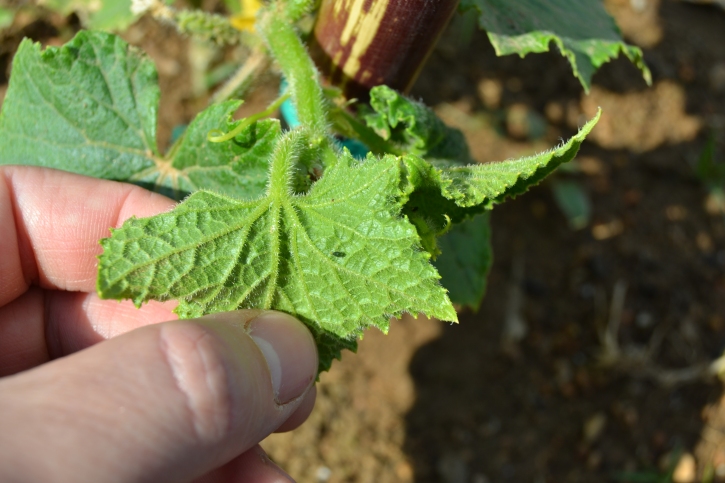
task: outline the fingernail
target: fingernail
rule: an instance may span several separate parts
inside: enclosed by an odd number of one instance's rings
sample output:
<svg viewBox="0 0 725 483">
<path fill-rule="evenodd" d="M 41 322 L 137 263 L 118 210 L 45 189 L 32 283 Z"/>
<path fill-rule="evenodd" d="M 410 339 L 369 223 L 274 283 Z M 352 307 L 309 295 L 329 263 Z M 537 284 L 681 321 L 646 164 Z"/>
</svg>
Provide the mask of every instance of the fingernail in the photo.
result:
<svg viewBox="0 0 725 483">
<path fill-rule="evenodd" d="M 276 401 L 280 404 L 284 404 L 302 396 L 316 378 L 318 360 L 316 345 L 308 329 L 296 319 L 286 314 L 278 312 L 265 312 L 253 319 L 248 326 L 249 334 L 264 356 L 269 370 Z"/>
</svg>

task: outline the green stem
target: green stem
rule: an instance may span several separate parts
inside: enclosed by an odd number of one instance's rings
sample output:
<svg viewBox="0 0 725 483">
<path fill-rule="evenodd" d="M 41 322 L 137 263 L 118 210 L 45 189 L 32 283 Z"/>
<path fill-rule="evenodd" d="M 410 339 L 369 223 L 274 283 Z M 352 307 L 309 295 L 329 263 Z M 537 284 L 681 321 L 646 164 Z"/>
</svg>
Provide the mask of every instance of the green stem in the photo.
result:
<svg viewBox="0 0 725 483">
<path fill-rule="evenodd" d="M 325 145 L 329 144 L 327 128 L 327 108 L 318 79 L 319 75 L 293 24 L 283 10 L 284 5 L 277 2 L 267 9 L 257 22 L 257 27 L 268 46 L 273 56 L 279 64 L 286 79 L 302 125 L 306 127 L 311 135 L 313 144 L 322 147 L 324 156 L 328 155 Z"/>
<path fill-rule="evenodd" d="M 207 135 L 207 140 L 210 142 L 217 143 L 227 141 L 233 138 L 242 132 L 248 127 L 261 119 L 269 116 L 275 112 L 290 96 L 288 92 L 276 99 L 266 110 L 254 114 L 244 119 L 232 130 L 226 133 L 218 129 L 211 130 Z"/>
<path fill-rule="evenodd" d="M 303 130 L 292 130 L 284 134 L 278 143 L 271 160 L 270 174 L 267 194 L 270 199 L 280 202 L 288 198 L 290 195 L 292 179 L 292 170 L 296 162 L 306 134 Z"/>
</svg>

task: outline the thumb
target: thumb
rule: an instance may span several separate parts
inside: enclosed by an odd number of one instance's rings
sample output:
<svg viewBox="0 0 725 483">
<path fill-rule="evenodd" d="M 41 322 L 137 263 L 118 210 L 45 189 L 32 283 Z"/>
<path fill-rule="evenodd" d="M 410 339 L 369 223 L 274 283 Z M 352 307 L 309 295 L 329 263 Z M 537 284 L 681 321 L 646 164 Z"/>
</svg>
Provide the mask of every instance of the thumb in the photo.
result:
<svg viewBox="0 0 725 483">
<path fill-rule="evenodd" d="M 0 380 L 0 481 L 191 481 L 247 451 L 286 421 L 299 405 L 315 379 L 318 361 L 315 344 L 309 331 L 298 320 L 279 312 L 239 311 L 143 327 L 19 375 Z"/>
</svg>

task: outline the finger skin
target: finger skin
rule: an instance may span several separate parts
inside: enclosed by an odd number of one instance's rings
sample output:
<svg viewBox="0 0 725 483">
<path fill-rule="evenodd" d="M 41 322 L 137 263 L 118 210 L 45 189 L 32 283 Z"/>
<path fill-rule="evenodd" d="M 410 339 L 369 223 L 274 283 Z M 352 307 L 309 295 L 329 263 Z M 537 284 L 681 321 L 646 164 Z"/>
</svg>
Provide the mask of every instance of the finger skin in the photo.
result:
<svg viewBox="0 0 725 483">
<path fill-rule="evenodd" d="M 175 204 L 172 200 L 133 185 L 96 179 L 50 169 L 8 166 L 0 168 L 1 199 L 0 226 L 15 228 L 2 247 L 5 261 L 2 270 L 4 280 L 0 294 L 0 307 L 25 291 L 30 283 L 35 283 L 43 288 L 89 292 L 95 290 L 96 258 L 102 251 L 98 241 L 110 235 L 109 228 L 119 226 L 132 215 L 143 217 L 169 210 Z"/>
<path fill-rule="evenodd" d="M 193 483 L 294 483 L 293 479 L 276 465 L 269 458 L 261 447 L 257 445 L 253 448 L 231 461 L 222 467 L 203 477 Z"/>
<path fill-rule="evenodd" d="M 172 200 L 131 185 L 95 179 L 46 168 L 2 166 L 0 170 L 0 225 L 5 231 L 0 238 L 0 356 L 0 376 L 11 374 L 33 367 L 52 358 L 65 355 L 109 336 L 126 332 L 143 324 L 175 319 L 171 305 L 151 304 L 133 313 L 128 302 L 120 306 L 116 301 L 100 301 L 97 297 L 64 292 L 71 291 L 94 293 L 98 256 L 102 250 L 98 240 L 109 235 L 109 228 L 119 226 L 130 216 L 148 216 L 169 210 L 175 204 Z M 70 318 L 74 322 L 66 325 Z"/>
<path fill-rule="evenodd" d="M 227 463 L 252 447 L 288 420 L 304 399 L 304 393 L 285 404 L 276 403 L 268 366 L 261 351 L 246 331 L 247 318 L 255 315 L 255 310 L 240 316 L 237 325 L 202 319 L 171 322 L 144 327 L 96 345 L 68 357 L 55 360 L 35 369 L 0 380 L 0 427 L 4 428 L 0 442 L 0 481 L 109 482 L 175 482 L 192 481 Z M 306 339 L 299 342 L 315 355 L 304 363 L 309 366 L 308 389 L 314 381 L 317 360 L 313 339 L 306 331 Z"/>
<path fill-rule="evenodd" d="M 312 386 L 306 394 L 298 407 L 292 415 L 279 427 L 274 431 L 278 433 L 288 432 L 296 429 L 304 423 L 310 415 L 315 406 L 317 391 L 316 386 Z"/>
<path fill-rule="evenodd" d="M 171 209 L 173 201 L 136 187 L 42 168 L 0 167 L 0 221 L 11 233 L 0 238 L 0 366 L 0 376 L 23 373 L 0 381 L 0 426 L 5 437 L 0 437 L 0 481 L 185 481 L 216 468 L 221 481 L 246 481 L 257 483 L 292 481 L 265 457 L 261 449 L 244 451 L 273 431 L 288 431 L 302 424 L 313 408 L 316 393 L 313 387 L 304 394 L 280 405 L 271 388 L 269 371 L 253 341 L 194 321 L 148 327 L 29 371 L 47 361 L 71 354 L 143 326 L 177 318 L 170 312 L 176 304 L 152 302 L 137 310 L 131 303 L 102 300 L 95 294 L 96 258 L 101 251 L 98 240 L 109 235 L 108 228 L 120 226 L 129 216 L 149 216 Z M 192 373 L 197 384 L 185 383 Z"/>
<path fill-rule="evenodd" d="M 54 291 L 31 287 L 28 291 L 0 309 L 0 378 L 30 369 L 50 360 L 71 354 L 94 344 L 142 326 L 177 319 L 176 315 L 172 312 L 175 302 L 163 303 L 152 301 L 138 309 L 129 301 L 100 300 L 95 293 Z"/>
</svg>

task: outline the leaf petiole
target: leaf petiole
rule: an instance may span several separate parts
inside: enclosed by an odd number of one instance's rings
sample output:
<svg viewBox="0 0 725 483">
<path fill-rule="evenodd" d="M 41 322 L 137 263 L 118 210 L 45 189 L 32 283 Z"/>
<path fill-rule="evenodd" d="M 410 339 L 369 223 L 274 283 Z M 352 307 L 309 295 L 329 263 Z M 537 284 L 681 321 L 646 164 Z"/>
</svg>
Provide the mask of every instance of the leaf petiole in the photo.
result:
<svg viewBox="0 0 725 483">
<path fill-rule="evenodd" d="M 230 140 L 242 132 L 251 125 L 261 119 L 269 116 L 275 112 L 291 95 L 289 93 L 285 93 L 278 98 L 266 109 L 242 120 L 234 129 L 226 133 L 218 129 L 211 130 L 207 135 L 207 139 L 209 142 L 218 143 Z"/>
</svg>

